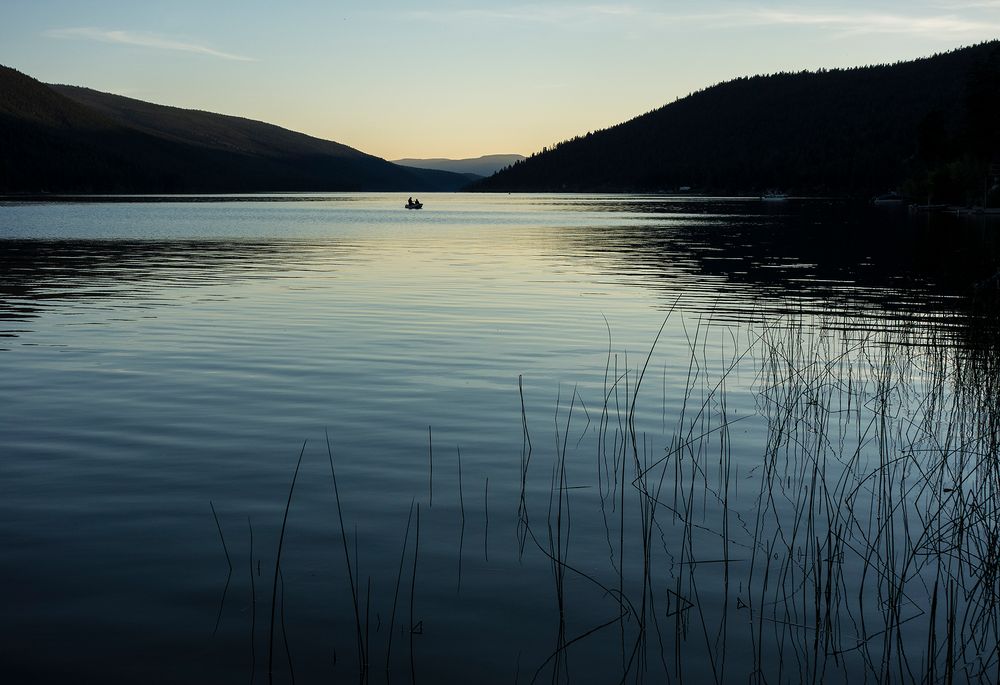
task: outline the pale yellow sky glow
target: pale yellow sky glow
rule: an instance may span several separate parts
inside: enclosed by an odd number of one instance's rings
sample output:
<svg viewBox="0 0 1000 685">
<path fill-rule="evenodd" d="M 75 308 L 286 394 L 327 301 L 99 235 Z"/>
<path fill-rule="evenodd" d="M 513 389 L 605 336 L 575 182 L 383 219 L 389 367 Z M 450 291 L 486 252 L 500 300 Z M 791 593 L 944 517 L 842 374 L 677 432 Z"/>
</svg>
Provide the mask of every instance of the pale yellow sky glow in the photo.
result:
<svg viewBox="0 0 1000 685">
<path fill-rule="evenodd" d="M 493 153 L 531 153 L 565 139 L 619 123 L 712 84 L 739 76 L 779 71 L 853 66 L 917 58 L 1000 36 L 1000 2 L 948 0 L 793 3 L 740 3 L 712 0 L 696 5 L 672 1 L 519 3 L 431 0 L 423 3 L 303 1 L 279 5 L 257 1 L 128 3 L 123 1 L 10 0 L 0 30 L 0 62 L 44 81 L 80 85 L 164 104 L 244 116 L 343 143 L 382 157 L 471 157 Z"/>
</svg>

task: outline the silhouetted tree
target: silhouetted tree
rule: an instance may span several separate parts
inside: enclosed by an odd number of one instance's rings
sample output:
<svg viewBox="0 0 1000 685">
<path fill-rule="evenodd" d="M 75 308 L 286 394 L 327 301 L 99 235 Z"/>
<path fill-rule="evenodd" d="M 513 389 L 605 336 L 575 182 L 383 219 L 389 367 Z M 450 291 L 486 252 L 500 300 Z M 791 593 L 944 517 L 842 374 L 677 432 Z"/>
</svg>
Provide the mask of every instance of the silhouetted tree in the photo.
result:
<svg viewBox="0 0 1000 685">
<path fill-rule="evenodd" d="M 985 58 L 975 64 L 970 72 L 967 83 L 966 101 L 968 150 L 982 160 L 994 160 L 1000 152 L 1000 47 L 992 49 Z"/>
</svg>

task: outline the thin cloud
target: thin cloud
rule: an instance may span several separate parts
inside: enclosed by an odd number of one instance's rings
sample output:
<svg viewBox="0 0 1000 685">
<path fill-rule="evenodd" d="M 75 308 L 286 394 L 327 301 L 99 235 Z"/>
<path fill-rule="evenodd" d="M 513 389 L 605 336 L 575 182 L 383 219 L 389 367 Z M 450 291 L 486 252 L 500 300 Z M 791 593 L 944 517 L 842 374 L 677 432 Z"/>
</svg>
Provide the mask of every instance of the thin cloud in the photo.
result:
<svg viewBox="0 0 1000 685">
<path fill-rule="evenodd" d="M 627 4 L 606 4 L 574 5 L 565 4 L 561 5 L 538 6 L 534 5 L 511 6 L 501 9 L 465 9 L 446 12 L 415 11 L 407 13 L 408 17 L 417 19 L 438 20 L 442 19 L 451 20 L 508 21 L 523 23 L 564 24 L 572 22 L 587 21 L 620 17 L 631 17 L 643 14 L 641 10 Z"/>
<path fill-rule="evenodd" d="M 839 29 L 851 34 L 901 34 L 943 36 L 975 35 L 1000 32 L 1000 24 L 971 18 L 964 18 L 952 14 L 927 16 L 893 14 L 822 12 L 807 12 L 791 10 L 778 10 L 763 9 L 746 13 L 743 18 L 748 22 L 763 25 L 790 25 L 824 27 Z"/>
<path fill-rule="evenodd" d="M 206 46 L 174 40 L 146 32 L 137 32 L 117 30 L 110 30 L 88 27 L 77 27 L 48 30 L 44 35 L 52 38 L 89 40 L 99 42 L 143 47 L 153 49 L 181 52 L 196 54 L 234 61 L 258 61 L 254 58 L 220 51 Z"/>
<path fill-rule="evenodd" d="M 1000 9 L 1000 0 L 957 0 L 955 1 L 950 1 L 937 4 L 936 6 L 943 9 L 955 10 L 970 9 Z"/>
<path fill-rule="evenodd" d="M 958 14 L 961 9 L 980 8 L 1000 8 L 1000 0 L 956 0 L 947 6 L 937 6 L 946 11 L 935 14 L 917 13 L 888 13 L 785 9 L 775 6 L 712 12 L 673 12 L 641 7 L 631 4 L 593 4 L 583 5 L 561 4 L 543 6 L 531 5 L 513 5 L 499 9 L 461 9 L 448 12 L 415 11 L 405 15 L 410 19 L 433 21 L 485 22 L 502 21 L 525 24 L 530 23 L 568 27 L 619 20 L 633 25 L 653 28 L 691 26 L 725 29 L 760 26 L 796 26 L 834 29 L 845 35 L 870 34 L 902 34 L 948 38 L 981 36 L 1000 32 L 1000 22 Z"/>
</svg>

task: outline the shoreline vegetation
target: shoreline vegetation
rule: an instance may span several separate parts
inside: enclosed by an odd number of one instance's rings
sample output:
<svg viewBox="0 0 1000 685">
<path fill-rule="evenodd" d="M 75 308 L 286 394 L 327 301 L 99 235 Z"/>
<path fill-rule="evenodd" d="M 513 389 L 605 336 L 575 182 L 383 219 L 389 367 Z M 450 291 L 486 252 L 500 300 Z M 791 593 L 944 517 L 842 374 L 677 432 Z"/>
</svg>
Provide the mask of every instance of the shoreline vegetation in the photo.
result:
<svg viewBox="0 0 1000 685">
<path fill-rule="evenodd" d="M 684 386 L 659 388 L 656 349 L 664 330 L 638 360 L 615 350 L 610 327 L 603 385 L 597 396 L 576 387 L 562 387 L 554 407 L 538 407 L 518 379 L 521 431 L 520 459 L 508 467 L 508 488 L 487 488 L 482 499 L 462 493 L 460 445 L 457 462 L 441 460 L 428 428 L 428 491 L 415 493 L 401 513 L 399 563 L 372 569 L 366 547 L 387 542 L 360 538 L 342 494 L 350 482 L 338 472 L 335 442 L 304 452 L 307 459 L 329 459 L 339 563 L 321 572 L 347 615 L 322 644 L 334 645 L 333 673 L 363 682 L 447 677 L 448 667 L 423 655 L 444 653 L 449 616 L 441 569 L 426 560 L 420 536 L 437 540 L 436 563 L 457 566 L 459 603 L 463 555 L 468 570 L 477 548 L 489 559 L 505 551 L 529 583 L 548 576 L 550 603 L 522 621 L 551 621 L 551 644 L 531 646 L 517 639 L 516 624 L 509 643 L 475 642 L 482 654 L 462 654 L 463 663 L 516 663 L 516 682 L 599 680 L 607 682 L 850 682 L 996 682 L 1000 677 L 1000 366 L 996 317 L 986 312 L 961 333 L 928 319 L 867 326 L 863 320 L 788 315 L 735 326 L 704 315 L 682 321 L 680 343 L 690 351 Z M 296 672 L 295 616 L 284 600 L 302 592 L 279 548 L 259 553 L 256 569 L 274 567 L 273 590 L 270 626 L 250 623 L 251 677 L 284 678 Z M 436 467 L 459 469 L 458 493 L 433 490 Z M 756 411 L 736 415 L 730 395 L 750 387 Z M 662 402 L 659 435 L 651 434 L 649 403 Z M 486 625 L 495 620 L 491 606 L 464 606 Z M 285 539 L 289 508 L 294 509 L 294 475 L 280 534 Z M 276 629 L 285 643 L 280 659 L 271 651 Z M 231 552 L 216 516 L 227 563 Z M 443 539 L 456 540 L 444 562 Z"/>
</svg>

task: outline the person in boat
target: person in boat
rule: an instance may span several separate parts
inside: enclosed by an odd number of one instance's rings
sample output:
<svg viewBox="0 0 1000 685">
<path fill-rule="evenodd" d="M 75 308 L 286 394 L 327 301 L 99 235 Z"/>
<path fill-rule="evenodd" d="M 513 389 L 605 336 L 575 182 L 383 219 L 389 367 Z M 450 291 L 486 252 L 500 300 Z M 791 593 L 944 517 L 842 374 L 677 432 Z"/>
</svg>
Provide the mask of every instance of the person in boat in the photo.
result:
<svg viewBox="0 0 1000 685">
<path fill-rule="evenodd" d="M 408 206 L 412 206 L 414 203 L 412 196 L 408 198 L 407 204 Z"/>
</svg>

